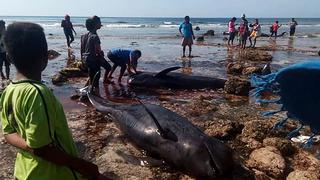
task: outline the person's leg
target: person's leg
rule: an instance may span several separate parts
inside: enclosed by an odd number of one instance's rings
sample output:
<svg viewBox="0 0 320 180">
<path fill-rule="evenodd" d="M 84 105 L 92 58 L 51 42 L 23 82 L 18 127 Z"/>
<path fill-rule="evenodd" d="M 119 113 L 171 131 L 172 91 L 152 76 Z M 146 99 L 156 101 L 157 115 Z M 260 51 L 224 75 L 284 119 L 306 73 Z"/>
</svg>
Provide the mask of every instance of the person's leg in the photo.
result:
<svg viewBox="0 0 320 180">
<path fill-rule="evenodd" d="M 278 35 L 276 30 L 275 33 L 275 39 L 277 39 L 277 35 Z"/>
<path fill-rule="evenodd" d="M 183 49 L 183 56 L 181 57 L 185 57 L 186 46 L 184 44 Z"/>
<path fill-rule="evenodd" d="M 114 72 L 118 66 L 119 65 L 114 64 L 111 69 L 110 74 L 109 72 L 108 78 L 110 79 L 114 78 L 112 76 Z"/>
<path fill-rule="evenodd" d="M 232 32 L 231 39 L 231 44 L 233 47 L 234 44 L 235 34 L 236 33 Z"/>
<path fill-rule="evenodd" d="M 191 57 L 192 51 L 192 44 L 190 44 L 189 47 L 189 56 L 187 57 Z"/>
<path fill-rule="evenodd" d="M 0 53 L 0 66 L 1 70 L 0 68 L 1 72 L 1 78 L 4 79 L 6 78 L 3 73 L 3 64 L 5 60 L 4 57 L 5 59 L 5 53 Z"/>
<path fill-rule="evenodd" d="M 6 78 L 9 79 L 10 77 L 10 65 L 11 65 L 8 59 L 7 58 L 6 53 L 4 53 L 4 57 L 5 65 Z"/>
<path fill-rule="evenodd" d="M 257 37 L 255 37 L 254 40 L 253 48 L 255 48 L 257 39 Z"/>
<path fill-rule="evenodd" d="M 127 67 L 126 65 L 122 66 L 121 67 L 120 74 L 118 80 L 118 82 L 121 82 L 123 76 Z"/>
<path fill-rule="evenodd" d="M 70 39 L 69 45 L 74 41 L 74 37 L 72 31 L 69 35 Z"/>
<path fill-rule="evenodd" d="M 107 84 L 105 83 L 110 83 L 112 82 L 108 80 L 108 76 L 111 69 L 111 65 L 109 64 L 105 58 L 101 58 L 100 61 L 100 66 L 102 66 L 105 70 L 105 72 L 103 82 L 103 83 Z"/>
<path fill-rule="evenodd" d="M 65 34 L 67 42 L 67 46 L 70 47 L 70 39 L 69 34 L 65 33 L 67 34 Z"/>
<path fill-rule="evenodd" d="M 249 39 L 250 45 L 249 47 L 252 47 L 252 37 L 250 35 Z"/>
</svg>

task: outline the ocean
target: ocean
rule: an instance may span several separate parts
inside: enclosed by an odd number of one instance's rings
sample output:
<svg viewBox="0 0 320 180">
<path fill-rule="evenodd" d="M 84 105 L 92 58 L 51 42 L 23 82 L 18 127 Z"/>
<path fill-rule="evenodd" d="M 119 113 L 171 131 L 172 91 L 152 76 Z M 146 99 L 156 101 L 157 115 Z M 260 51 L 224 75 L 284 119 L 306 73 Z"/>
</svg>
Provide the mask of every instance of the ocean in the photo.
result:
<svg viewBox="0 0 320 180">
<path fill-rule="evenodd" d="M 166 36 L 179 33 L 177 30 L 180 23 L 183 22 L 183 18 L 148 18 L 126 17 L 101 17 L 101 20 L 104 27 L 99 33 L 103 36 Z M 17 21 L 27 21 L 37 23 L 43 26 L 47 34 L 63 35 L 61 30 L 60 23 L 63 17 L 55 16 L 45 16 L 41 17 L 31 16 L 0 16 L 0 19 L 4 19 L 8 24 Z M 208 30 L 214 29 L 219 37 L 222 33 L 222 32 L 227 31 L 227 25 L 230 18 L 191 18 L 194 27 L 199 26 L 201 30 L 196 34 L 201 34 Z M 320 18 L 296 18 L 299 25 L 298 28 L 297 36 L 302 37 L 316 37 L 320 38 Z M 263 33 L 269 33 L 269 27 L 276 19 L 284 26 L 279 31 L 288 31 L 290 18 L 278 18 L 280 19 L 270 18 L 259 18 Z M 87 17 L 71 17 L 71 20 L 78 32 L 85 32 L 85 21 Z M 254 19 L 250 18 L 247 20 L 252 23 Z"/>
<path fill-rule="evenodd" d="M 98 32 L 102 45 L 102 49 L 106 52 L 111 49 L 116 48 L 141 49 L 142 53 L 142 57 L 139 63 L 139 69 L 149 71 L 160 71 L 168 67 L 175 66 L 181 66 L 186 68 L 189 73 L 208 76 L 221 77 L 226 77 L 225 62 L 231 56 L 237 57 L 237 51 L 229 51 L 224 40 L 228 36 L 223 36 L 223 32 L 228 30 L 227 24 L 230 18 L 191 18 L 194 27 L 199 26 L 201 30 L 195 32 L 196 37 L 200 36 L 208 30 L 215 30 L 215 37 L 205 37 L 205 42 L 195 42 L 193 49 L 193 55 L 196 57 L 189 61 L 185 61 L 180 58 L 182 54 L 181 41 L 178 29 L 180 23 L 183 22 L 183 18 L 153 18 L 119 17 L 102 17 L 101 19 L 103 26 Z M 319 57 L 313 55 L 320 49 L 320 18 L 296 18 L 298 23 L 296 36 L 293 40 L 285 36 L 276 40 L 271 42 L 269 38 L 258 38 L 257 47 L 274 47 L 277 49 L 270 48 L 270 52 L 274 57 L 272 66 L 275 70 L 290 64 L 307 59 L 314 59 Z M 59 59 L 52 63 L 55 66 L 50 70 L 58 70 L 64 67 L 67 55 L 66 41 L 60 24 L 63 17 L 56 16 L 52 17 L 11 16 L 10 16 L 2 16 L 1 19 L 5 20 L 7 24 L 18 21 L 39 23 L 44 29 L 47 37 L 49 48 L 57 51 L 63 55 Z M 80 39 L 81 35 L 86 33 L 85 23 L 86 17 L 70 17 L 77 33 L 75 37 L 75 42 L 71 45 L 74 53 L 79 60 L 80 57 Z M 269 28 L 275 20 L 274 18 L 259 18 L 264 33 L 269 33 Z M 289 28 L 288 24 L 291 19 L 287 18 L 276 19 L 283 25 L 278 32 L 288 32 Z M 45 75 L 49 77 L 55 72 L 50 72 Z M 248 21 L 251 22 L 255 19 L 249 18 Z"/>
</svg>

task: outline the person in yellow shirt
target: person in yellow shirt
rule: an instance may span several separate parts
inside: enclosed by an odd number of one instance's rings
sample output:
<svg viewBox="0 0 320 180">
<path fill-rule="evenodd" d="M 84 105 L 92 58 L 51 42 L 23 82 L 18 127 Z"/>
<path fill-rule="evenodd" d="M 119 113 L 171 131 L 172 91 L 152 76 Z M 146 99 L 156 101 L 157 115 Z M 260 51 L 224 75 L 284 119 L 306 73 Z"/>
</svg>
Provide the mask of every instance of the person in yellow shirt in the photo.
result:
<svg viewBox="0 0 320 180">
<path fill-rule="evenodd" d="M 42 72 L 47 66 L 48 59 L 46 38 L 42 28 L 38 25 L 31 23 L 14 23 L 9 25 L 5 33 L 4 40 L 9 59 L 17 69 L 16 80 L 11 83 L 3 92 L 0 100 L 1 120 L 3 133 L 6 141 L 13 146 L 18 147 L 14 173 L 15 179 L 22 180 L 54 180 L 63 179 L 67 180 L 76 179 L 107 179 L 99 171 L 96 165 L 78 158 L 76 147 L 68 127 L 65 115 L 62 106 L 50 90 L 45 85 L 41 83 L 41 76 Z"/>
</svg>

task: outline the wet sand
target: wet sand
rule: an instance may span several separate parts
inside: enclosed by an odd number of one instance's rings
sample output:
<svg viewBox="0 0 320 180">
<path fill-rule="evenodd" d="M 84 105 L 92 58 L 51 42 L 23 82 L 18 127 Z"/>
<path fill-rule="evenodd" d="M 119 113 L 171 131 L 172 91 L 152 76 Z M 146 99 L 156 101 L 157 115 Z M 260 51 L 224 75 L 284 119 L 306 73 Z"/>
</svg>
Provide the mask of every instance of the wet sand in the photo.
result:
<svg viewBox="0 0 320 180">
<path fill-rule="evenodd" d="M 276 137 L 284 140 L 287 132 L 294 129 L 296 123 L 292 122 L 283 129 L 278 131 L 271 130 L 277 119 L 268 119 L 261 117 L 260 112 L 273 107 L 267 106 L 259 106 L 248 98 L 225 94 L 222 90 L 214 91 L 207 90 L 189 91 L 156 90 L 138 91 L 132 91 L 126 87 L 125 82 L 123 87 L 118 85 L 106 87 L 101 86 L 102 96 L 119 99 L 130 103 L 132 97 L 136 95 L 144 102 L 159 104 L 187 118 L 210 136 L 218 138 L 233 148 L 241 163 L 245 166 L 253 151 L 265 146 L 264 142 L 265 138 Z M 98 164 L 101 172 L 114 179 L 194 179 L 167 166 L 149 158 L 139 149 L 133 146 L 112 121 L 112 117 L 105 116 L 97 112 L 89 105 L 85 105 L 70 99 L 71 95 L 75 94 L 75 89 L 82 87 L 87 78 L 76 78 L 61 86 L 52 86 L 50 78 L 66 65 L 66 55 L 62 39 L 49 39 L 49 48 L 59 51 L 62 55 L 58 58 L 49 62 L 48 68 L 44 73 L 44 79 L 46 83 L 60 99 L 65 108 L 71 130 L 80 152 L 81 157 Z M 126 47 L 143 49 L 143 58 L 139 66 L 141 70 L 156 71 L 175 65 L 183 66 L 183 72 L 209 76 L 227 77 L 226 68 L 227 63 L 237 61 L 239 50 L 235 49 L 229 50 L 221 39 L 210 38 L 205 41 L 194 46 L 194 54 L 195 58 L 182 60 L 180 57 L 181 49 L 178 38 L 139 38 L 135 37 L 131 39 L 110 37 L 103 37 L 102 41 L 105 51 L 113 47 Z M 314 47 L 315 42 L 309 43 L 300 39 L 294 39 L 293 45 L 285 38 L 277 40 L 277 44 L 267 38 L 263 38 L 258 44 L 258 49 L 269 52 L 274 58 L 272 63 L 273 71 L 289 64 L 297 62 L 302 59 L 317 59 L 316 53 L 320 46 Z M 296 152 L 282 155 L 288 165 L 277 179 L 285 179 L 292 170 L 307 170 L 314 173 L 313 168 L 320 167 L 320 163 L 312 158 L 298 147 L 298 144 L 292 144 L 291 150 Z M 0 179 L 12 179 L 15 153 L 14 149 L 4 142 L 2 135 L 0 133 Z M 260 177 L 275 178 L 274 174 L 248 167 L 248 171 L 237 169 L 232 173 L 233 179 L 250 179 Z M 145 160 L 150 161 L 153 167 L 144 166 L 140 163 Z M 78 57 L 79 48 L 74 48 L 74 53 Z M 79 43 L 75 43 L 73 47 L 79 47 Z M 306 129 L 303 133 L 309 133 Z"/>
</svg>

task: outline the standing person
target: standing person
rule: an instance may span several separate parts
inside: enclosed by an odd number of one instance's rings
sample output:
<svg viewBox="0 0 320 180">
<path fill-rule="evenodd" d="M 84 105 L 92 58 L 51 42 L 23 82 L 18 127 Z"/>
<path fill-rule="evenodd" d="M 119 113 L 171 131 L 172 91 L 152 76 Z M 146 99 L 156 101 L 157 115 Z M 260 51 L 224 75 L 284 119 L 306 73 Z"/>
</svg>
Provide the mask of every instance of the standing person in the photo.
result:
<svg viewBox="0 0 320 180">
<path fill-rule="evenodd" d="M 62 20 L 61 25 L 62 29 L 63 27 L 64 33 L 65 34 L 67 41 L 67 45 L 69 49 L 71 44 L 74 40 L 73 32 L 76 36 L 76 31 L 74 30 L 72 22 L 70 20 L 70 16 L 68 15 L 66 15 L 64 20 Z"/>
<path fill-rule="evenodd" d="M 228 25 L 229 37 L 228 42 L 228 46 L 230 46 L 230 41 L 231 43 L 232 47 L 233 45 L 234 39 L 236 34 L 236 30 L 235 25 L 236 27 L 235 21 L 238 20 L 234 17 L 229 21 Z"/>
<path fill-rule="evenodd" d="M 298 25 L 297 21 L 293 18 L 292 19 L 289 25 L 290 25 L 290 36 L 294 36 L 295 34 L 297 24 Z"/>
<path fill-rule="evenodd" d="M 279 28 L 283 25 L 279 25 L 279 21 L 275 21 L 275 24 L 274 22 L 271 28 L 272 30 L 270 38 L 271 37 L 274 35 L 275 36 L 275 40 L 276 39 L 278 35 L 278 32 Z"/>
<path fill-rule="evenodd" d="M 10 73 L 10 62 L 8 60 L 6 53 L 6 51 L 4 43 L 5 24 L 5 21 L 1 20 L 0 21 L 0 61 L 1 71 L 1 75 L 2 79 L 9 79 Z M 5 70 L 6 76 L 4 75 L 2 69 L 4 63 L 5 67 Z"/>
<path fill-rule="evenodd" d="M 185 20 L 184 22 L 180 24 L 179 31 L 180 33 L 183 37 L 182 43 L 183 49 L 183 58 L 187 56 L 185 56 L 186 46 L 190 47 L 189 48 L 189 57 L 193 57 L 191 56 L 193 41 L 195 38 L 193 30 L 192 25 L 190 22 L 190 18 L 191 17 L 187 16 L 184 18 Z"/>
<path fill-rule="evenodd" d="M 46 68 L 48 61 L 48 48 L 43 28 L 36 24 L 30 23 L 14 23 L 8 26 L 4 39 L 9 58 L 17 69 L 16 80 L 6 87 L 0 99 L 1 111 L 0 113 L 1 117 L 2 128 L 5 140 L 11 145 L 18 148 L 15 165 L 14 175 L 16 179 L 28 179 L 32 180 L 39 179 L 53 180 L 58 179 L 106 179 L 99 171 L 96 165 L 79 158 L 75 144 L 68 126 L 63 107 L 48 87 L 41 83 L 42 73 Z"/>
<path fill-rule="evenodd" d="M 101 42 L 97 32 L 102 26 L 100 18 L 97 16 L 93 16 L 93 17 L 86 20 L 86 27 L 89 32 L 81 37 L 81 53 L 83 56 L 87 64 L 89 72 L 89 81 L 87 82 L 87 86 L 90 82 L 92 84 L 94 91 L 94 93 L 99 94 L 99 83 L 101 67 L 103 67 L 105 70 L 104 78 L 103 82 L 106 83 L 110 83 L 110 82 L 107 77 L 111 69 L 110 65 L 106 60 L 104 56 L 104 52 L 101 49 Z M 95 78 L 96 74 L 98 77 Z"/>
<path fill-rule="evenodd" d="M 255 48 L 256 44 L 256 41 L 259 36 L 261 36 L 261 25 L 259 24 L 259 20 L 257 19 L 255 19 L 255 22 L 249 26 L 252 26 L 252 30 L 251 34 L 249 38 L 250 43 L 250 47 L 251 47 Z M 254 40 L 253 46 L 252 43 L 252 37 Z"/>
<path fill-rule="evenodd" d="M 240 24 L 239 30 L 240 36 L 240 48 L 244 49 L 246 48 L 246 44 L 249 34 L 249 29 L 248 22 L 244 13 L 241 18 L 242 20 Z"/>
<path fill-rule="evenodd" d="M 136 74 L 137 72 L 138 59 L 143 55 L 140 50 L 119 49 L 113 49 L 107 53 L 107 56 L 114 64 L 108 77 L 108 78 L 112 79 L 112 75 L 118 66 L 122 67 L 121 68 L 120 73 L 118 80 L 118 82 L 121 82 L 123 76 L 126 69 L 127 69 L 128 73 L 131 74 Z"/>
</svg>

